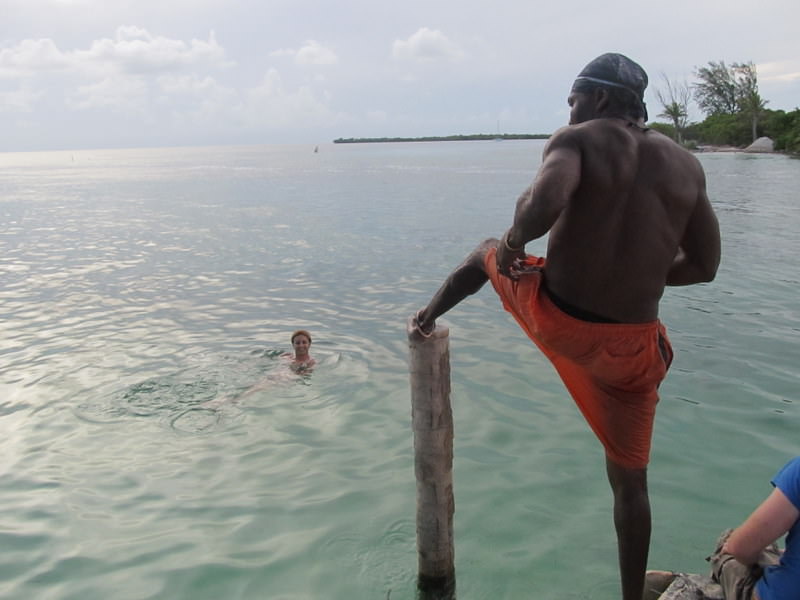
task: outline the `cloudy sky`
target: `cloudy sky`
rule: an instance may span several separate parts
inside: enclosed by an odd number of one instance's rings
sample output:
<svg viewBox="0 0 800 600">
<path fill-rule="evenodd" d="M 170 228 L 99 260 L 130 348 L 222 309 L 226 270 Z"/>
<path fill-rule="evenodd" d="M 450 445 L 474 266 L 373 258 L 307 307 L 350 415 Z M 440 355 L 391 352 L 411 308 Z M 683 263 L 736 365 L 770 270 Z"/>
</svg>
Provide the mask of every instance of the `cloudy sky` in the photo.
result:
<svg viewBox="0 0 800 600">
<path fill-rule="evenodd" d="M 695 68 L 713 61 L 756 63 L 761 93 L 770 108 L 790 110 L 800 106 L 800 3 L 795 0 L 713 0 L 544 2 L 539 0 L 63 0 L 0 0 L 0 151 L 246 143 L 327 143 L 337 137 L 415 136 L 507 132 L 549 133 L 566 122 L 566 96 L 573 79 L 587 61 L 606 51 L 619 51 L 638 61 L 650 73 L 651 85 L 646 97 L 652 116 L 659 112 L 653 88 L 663 87 L 661 77 L 692 82 Z"/>
</svg>

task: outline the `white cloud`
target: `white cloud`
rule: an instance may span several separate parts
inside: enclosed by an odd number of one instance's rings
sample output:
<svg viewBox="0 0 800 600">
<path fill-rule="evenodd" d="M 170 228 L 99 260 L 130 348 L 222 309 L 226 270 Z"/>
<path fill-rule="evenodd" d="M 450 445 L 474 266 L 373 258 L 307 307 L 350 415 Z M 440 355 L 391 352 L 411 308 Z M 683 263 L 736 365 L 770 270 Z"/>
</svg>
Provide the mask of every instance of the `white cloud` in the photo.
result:
<svg viewBox="0 0 800 600">
<path fill-rule="evenodd" d="M 263 127 L 267 129 L 280 129 L 286 127 L 308 128 L 322 124 L 328 125 L 334 116 L 328 107 L 329 95 L 323 92 L 318 98 L 309 87 L 301 87 L 295 90 L 287 90 L 278 71 L 273 68 L 268 71 L 260 85 L 246 92 L 246 107 L 244 116 L 248 124 Z"/>
<path fill-rule="evenodd" d="M 338 63 L 338 56 L 331 50 L 321 45 L 314 40 L 309 40 L 298 52 L 295 58 L 296 64 L 305 65 L 329 65 Z"/>
<path fill-rule="evenodd" d="M 261 81 L 254 85 L 241 82 L 235 87 L 226 87 L 211 76 L 210 69 L 229 66 L 225 53 L 212 32 L 207 40 L 183 40 L 154 35 L 144 28 L 133 26 L 121 26 L 116 29 L 114 36 L 97 39 L 82 48 L 63 52 L 51 39 L 29 39 L 0 50 L 0 75 L 23 82 L 18 89 L 0 91 L 0 113 L 35 112 L 45 97 L 57 108 L 59 103 L 66 109 L 100 117 L 102 113 L 131 117 L 146 128 L 156 126 L 175 131 L 276 131 L 296 129 L 317 129 L 343 118 L 330 110 L 331 95 L 322 88 L 324 78 L 316 77 L 306 85 L 296 87 L 283 80 L 277 70 L 271 68 Z M 332 50 L 310 39 L 298 50 L 280 50 L 300 66 L 337 64 L 338 58 Z"/>
<path fill-rule="evenodd" d="M 464 52 L 458 45 L 451 41 L 439 30 L 432 30 L 423 26 L 406 40 L 397 40 L 393 43 L 392 56 L 397 59 L 411 59 L 423 61 L 449 60 L 447 61 L 459 60 L 464 57 Z"/>
<path fill-rule="evenodd" d="M 223 86 L 211 77 L 199 77 L 192 75 L 179 76 L 167 75 L 158 78 L 157 83 L 159 95 L 155 102 L 169 109 L 173 125 L 179 129 L 183 127 L 190 127 L 202 130 L 225 128 L 235 121 L 235 116 L 241 109 L 241 98 L 236 90 Z"/>
<path fill-rule="evenodd" d="M 23 112 L 27 113 L 32 112 L 36 101 L 41 97 L 42 93 L 31 90 L 26 85 L 16 90 L 0 92 L 0 113 L 5 112 Z"/>
<path fill-rule="evenodd" d="M 75 71 L 88 75 L 99 75 L 108 76 L 113 73 L 142 73 L 172 71 L 195 67 L 207 68 L 232 66 L 225 56 L 225 51 L 218 43 L 212 30 L 207 41 L 194 39 L 189 42 L 153 35 L 146 30 L 135 26 L 122 26 L 117 28 L 115 39 L 105 38 L 93 41 L 88 49 L 81 49 L 65 52 L 60 50 L 51 39 L 26 39 L 14 46 L 0 50 L 0 76 L 11 77 L 32 77 L 53 70 Z"/>
<path fill-rule="evenodd" d="M 286 56 L 287 57 L 293 57 L 297 54 L 297 50 L 289 48 L 284 48 L 272 51 L 269 54 L 270 57 L 278 57 L 278 58 Z"/>
<path fill-rule="evenodd" d="M 62 75 L 63 90 L 61 94 L 67 107 L 76 110 L 105 109 L 120 113 L 145 113 L 154 99 L 163 104 L 166 97 L 172 94 L 186 96 L 187 87 L 192 88 L 192 95 L 211 93 L 215 83 L 206 73 L 209 69 L 229 66 L 224 49 L 218 43 L 212 31 L 207 40 L 182 40 L 153 35 L 148 30 L 134 26 L 121 26 L 116 29 L 114 38 L 95 39 L 87 49 L 61 51 L 51 39 L 27 39 L 0 51 L 0 77 L 20 79 L 28 83 L 18 91 L 4 93 L 0 102 L 0 112 L 29 110 L 45 93 L 32 88 L 36 85 L 45 90 L 52 73 L 58 70 Z"/>
<path fill-rule="evenodd" d="M 158 101 L 163 104 L 173 105 L 177 104 L 182 109 L 175 109 L 173 113 L 182 112 L 197 114 L 218 114 L 229 113 L 238 109 L 241 103 L 239 94 L 236 90 L 221 85 L 212 77 L 197 77 L 193 75 L 188 75 L 177 77 L 170 75 L 161 77 L 157 81 L 158 89 L 160 96 Z"/>
<path fill-rule="evenodd" d="M 277 57 L 293 57 L 296 64 L 303 66 L 330 65 L 338 63 L 338 57 L 334 51 L 322 45 L 315 40 L 309 40 L 298 50 L 287 48 L 283 48 L 270 52 L 268 56 Z"/>
<path fill-rule="evenodd" d="M 225 51 L 218 43 L 212 30 L 207 41 L 193 39 L 188 43 L 181 40 L 152 35 L 147 30 L 133 26 L 122 26 L 117 29 L 115 39 L 106 38 L 94 41 L 88 50 L 80 50 L 73 53 L 74 59 L 78 65 L 103 65 L 116 70 L 133 73 L 141 73 L 173 70 L 200 65 L 207 67 L 221 67 L 230 65 L 225 56 Z"/>
<path fill-rule="evenodd" d="M 788 60 L 779 62 L 770 62 L 757 65 L 757 70 L 758 80 L 764 82 L 776 81 L 779 82 L 789 82 L 800 79 L 800 60 Z"/>
<path fill-rule="evenodd" d="M 201 78 L 194 75 L 183 75 L 181 76 L 169 75 L 158 77 L 157 81 L 159 88 L 163 93 L 171 95 L 190 95 L 194 96 L 215 95 L 222 93 L 226 93 L 230 91 L 219 85 L 214 78 L 207 76 Z"/>
<path fill-rule="evenodd" d="M 120 112 L 140 112 L 146 109 L 149 94 L 147 82 L 142 77 L 120 76 L 113 76 L 91 84 L 79 86 L 76 92 L 67 99 L 67 105 L 72 108 L 84 110 L 98 108 L 108 108 Z"/>
<path fill-rule="evenodd" d="M 45 71 L 55 70 L 67 68 L 70 64 L 68 57 L 63 54 L 50 39 L 27 39 L 14 46 L 0 50 L 0 77 L 19 77 L 30 76 Z"/>
</svg>

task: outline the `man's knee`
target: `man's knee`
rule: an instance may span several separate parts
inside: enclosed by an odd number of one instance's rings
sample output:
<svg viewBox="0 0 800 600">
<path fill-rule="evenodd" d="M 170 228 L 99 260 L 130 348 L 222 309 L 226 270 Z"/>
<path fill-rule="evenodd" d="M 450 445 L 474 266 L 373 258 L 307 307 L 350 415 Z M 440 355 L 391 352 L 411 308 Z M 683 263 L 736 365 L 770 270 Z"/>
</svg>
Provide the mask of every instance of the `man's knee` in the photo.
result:
<svg viewBox="0 0 800 600">
<path fill-rule="evenodd" d="M 498 247 L 499 240 L 495 238 L 488 238 L 480 243 L 469 256 L 466 262 L 472 267 L 478 269 L 483 272 L 486 273 L 485 260 L 487 254 L 490 249 Z"/>
<path fill-rule="evenodd" d="M 609 482 L 615 494 L 634 495 L 643 493 L 647 494 L 647 468 L 631 468 L 625 467 L 619 464 L 607 457 L 606 460 L 607 473 Z"/>
<path fill-rule="evenodd" d="M 480 252 L 485 258 L 486 253 L 492 248 L 497 248 L 500 242 L 500 240 L 496 238 L 487 238 L 478 245 L 476 252 Z"/>
<path fill-rule="evenodd" d="M 497 247 L 498 240 L 490 238 L 480 243 L 455 270 L 451 275 L 449 279 L 449 284 L 457 293 L 465 295 L 471 295 L 479 291 L 484 284 L 488 279 L 488 275 L 486 271 L 485 262 L 486 255 L 490 248 Z"/>
</svg>

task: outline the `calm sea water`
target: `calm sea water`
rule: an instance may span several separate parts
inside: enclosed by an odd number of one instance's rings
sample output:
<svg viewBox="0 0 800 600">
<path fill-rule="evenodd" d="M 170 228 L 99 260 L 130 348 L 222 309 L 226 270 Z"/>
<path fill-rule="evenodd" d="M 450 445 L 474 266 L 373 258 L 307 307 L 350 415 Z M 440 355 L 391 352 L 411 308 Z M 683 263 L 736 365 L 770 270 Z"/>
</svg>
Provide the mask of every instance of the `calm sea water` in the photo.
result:
<svg viewBox="0 0 800 600">
<path fill-rule="evenodd" d="M 11 599 L 410 599 L 416 596 L 415 500 L 405 321 L 477 242 L 508 227 L 517 195 L 529 183 L 541 158 L 541 141 L 320 146 L 319 154 L 304 146 L 56 152 L 0 155 L 0 436 L 0 597 Z M 800 452 L 798 250 L 800 162 L 782 156 L 701 154 L 723 233 L 723 260 L 717 280 L 708 285 L 668 289 L 661 309 L 677 354 L 659 406 L 650 471 L 654 524 L 650 567 L 702 572 L 719 530 L 737 524 L 769 491 L 769 478 L 784 461 Z M 449 313 L 454 415 L 457 596 L 466 599 L 618 599 L 616 551 L 602 451 L 551 369 L 500 306 L 489 288 Z M 312 330 L 319 367 L 305 380 L 287 376 L 276 354 L 290 349 L 289 334 L 299 326 Z M 271 385 L 237 402 L 221 402 L 265 378 Z"/>
</svg>

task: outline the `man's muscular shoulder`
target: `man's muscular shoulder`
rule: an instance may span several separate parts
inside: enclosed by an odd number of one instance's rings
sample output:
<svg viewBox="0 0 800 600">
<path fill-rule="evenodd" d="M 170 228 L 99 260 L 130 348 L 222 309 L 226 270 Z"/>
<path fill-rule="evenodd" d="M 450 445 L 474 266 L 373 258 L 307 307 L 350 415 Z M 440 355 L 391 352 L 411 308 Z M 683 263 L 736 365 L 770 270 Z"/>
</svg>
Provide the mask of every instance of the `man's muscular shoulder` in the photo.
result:
<svg viewBox="0 0 800 600">
<path fill-rule="evenodd" d="M 624 144 L 631 141 L 625 126 L 625 122 L 618 119 L 598 118 L 580 123 L 565 126 L 557 130 L 550 139 L 547 147 L 570 147 L 586 149 L 591 149 L 599 145 L 603 146 Z"/>
<path fill-rule="evenodd" d="M 704 181 L 704 175 L 702 167 L 694 154 L 667 136 L 653 130 L 648 130 L 642 148 L 642 153 L 653 162 L 663 167 L 668 166 L 672 170 L 680 170 L 682 178 L 689 178 Z"/>
<path fill-rule="evenodd" d="M 580 125 L 570 125 L 564 126 L 558 129 L 550 136 L 545 147 L 545 153 L 557 148 L 580 145 L 581 138 L 583 134 L 580 129 Z"/>
</svg>

